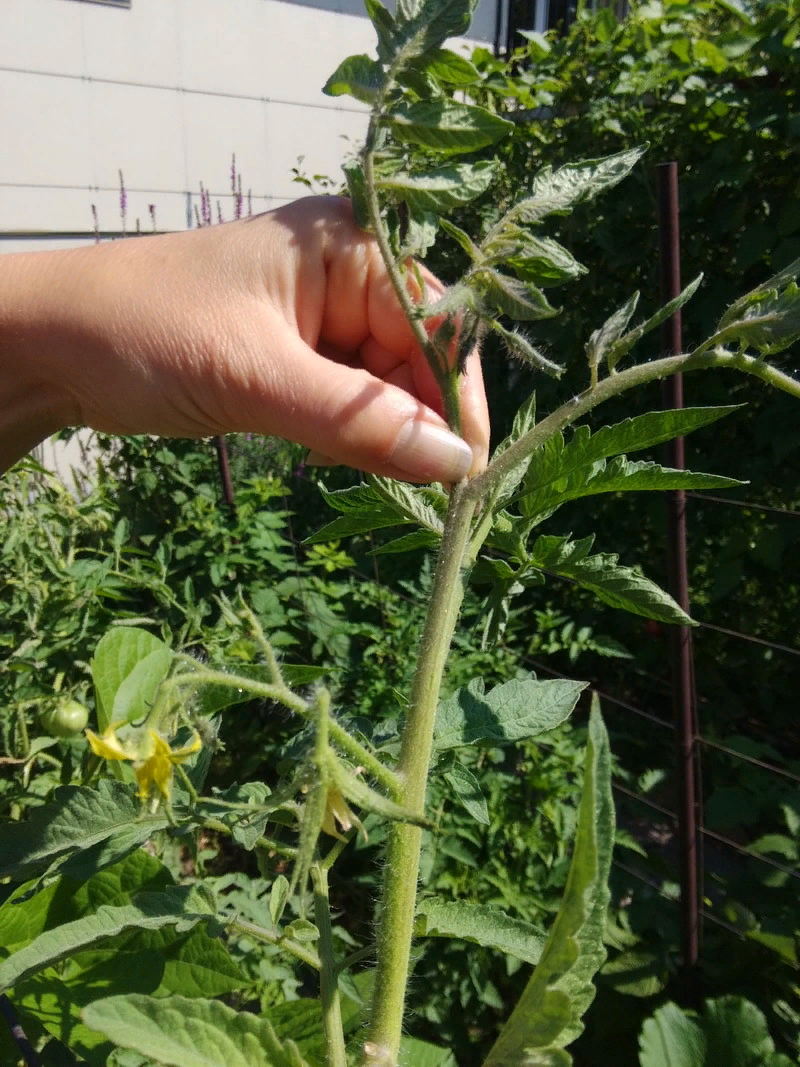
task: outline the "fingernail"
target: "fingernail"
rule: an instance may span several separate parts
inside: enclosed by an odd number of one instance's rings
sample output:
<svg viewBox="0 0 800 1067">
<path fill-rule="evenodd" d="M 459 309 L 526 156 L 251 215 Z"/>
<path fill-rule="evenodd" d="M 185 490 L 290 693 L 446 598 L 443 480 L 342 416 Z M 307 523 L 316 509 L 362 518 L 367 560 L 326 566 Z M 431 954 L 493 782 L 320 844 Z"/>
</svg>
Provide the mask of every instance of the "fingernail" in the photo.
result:
<svg viewBox="0 0 800 1067">
<path fill-rule="evenodd" d="M 470 470 L 473 460 L 472 450 L 464 440 L 446 429 L 424 421 L 412 420 L 401 429 L 389 459 L 392 464 L 407 473 L 426 480 L 453 483 L 462 479 Z"/>
</svg>

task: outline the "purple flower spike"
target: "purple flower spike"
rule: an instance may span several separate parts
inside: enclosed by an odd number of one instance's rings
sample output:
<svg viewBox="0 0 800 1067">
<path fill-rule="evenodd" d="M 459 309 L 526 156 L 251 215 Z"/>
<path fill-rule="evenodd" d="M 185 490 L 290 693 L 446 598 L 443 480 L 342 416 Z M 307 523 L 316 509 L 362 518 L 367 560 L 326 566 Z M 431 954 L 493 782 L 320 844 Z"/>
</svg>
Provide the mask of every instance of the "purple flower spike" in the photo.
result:
<svg viewBox="0 0 800 1067">
<path fill-rule="evenodd" d="M 236 159 L 235 152 L 232 156 L 231 170 L 230 174 L 231 178 L 231 188 L 233 193 L 236 193 L 237 182 Z"/>
<path fill-rule="evenodd" d="M 242 217 L 243 201 L 241 175 L 238 176 L 237 188 L 234 197 L 234 207 L 235 219 L 238 220 Z"/>
<path fill-rule="evenodd" d="M 120 214 L 122 226 L 122 233 L 125 234 L 126 228 L 127 206 L 127 192 L 124 183 L 123 173 L 121 169 L 118 171 L 120 186 L 120 197 L 119 201 L 120 205 Z"/>
</svg>

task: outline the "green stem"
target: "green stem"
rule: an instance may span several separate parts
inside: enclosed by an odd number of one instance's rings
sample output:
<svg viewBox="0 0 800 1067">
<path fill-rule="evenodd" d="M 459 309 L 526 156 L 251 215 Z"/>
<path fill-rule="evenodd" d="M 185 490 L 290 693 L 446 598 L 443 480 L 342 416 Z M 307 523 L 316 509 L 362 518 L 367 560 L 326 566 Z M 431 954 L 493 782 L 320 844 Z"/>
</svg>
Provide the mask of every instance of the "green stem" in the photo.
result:
<svg viewBox="0 0 800 1067">
<path fill-rule="evenodd" d="M 246 691 L 260 697 L 280 703 L 305 719 L 314 721 L 315 713 L 311 705 L 286 687 L 201 667 L 189 673 L 176 675 L 173 683 L 180 688 L 193 688 L 208 684 L 219 685 Z M 396 774 L 349 734 L 334 718 L 329 718 L 327 727 L 330 739 L 388 790 L 392 798 L 396 800 L 399 794 L 400 784 Z M 188 656 L 180 654 L 178 658 L 196 668 L 197 661 Z"/>
<path fill-rule="evenodd" d="M 436 712 L 443 673 L 463 596 L 463 566 L 475 503 L 466 490 L 467 483 L 459 483 L 452 492 L 414 678 L 398 768 L 403 781 L 400 803 L 414 814 L 423 815 Z M 378 958 L 369 1039 L 364 1048 L 364 1065 L 396 1064 L 402 1030 L 406 986 L 415 913 L 422 829 L 405 823 L 393 823 L 390 833 L 378 941 Z"/>
<path fill-rule="evenodd" d="M 289 938 L 279 935 L 260 926 L 238 918 L 228 922 L 228 929 L 262 942 L 282 948 L 291 953 L 306 964 L 319 971 L 322 965 L 320 959 L 317 954 L 303 945 Z"/>
<path fill-rule="evenodd" d="M 315 922 L 320 934 L 319 947 L 321 964 L 320 971 L 320 987 L 326 1055 L 326 1067 L 348 1067 L 342 1024 L 340 1000 L 333 949 L 333 938 L 330 914 L 327 871 L 320 863 L 312 865 L 311 874 L 314 890 L 314 902 Z"/>
<path fill-rule="evenodd" d="M 257 839 L 253 847 L 276 853 L 290 860 L 296 860 L 298 853 L 296 848 L 284 845 L 274 839 L 263 836 Z M 196 824 L 201 828 L 211 830 L 232 837 L 232 828 L 220 820 L 210 818 L 206 818 Z"/>
<path fill-rule="evenodd" d="M 757 377 L 771 385 L 800 399 L 800 383 L 758 358 L 741 353 L 732 353 L 719 348 L 711 352 L 702 351 L 666 357 L 632 367 L 622 372 L 611 374 L 596 385 L 564 404 L 521 437 L 489 464 L 485 471 L 466 484 L 465 493 L 470 499 L 476 500 L 486 495 L 513 469 L 557 432 L 584 415 L 600 404 L 630 389 L 682 372 L 718 368 L 738 370 Z"/>
<path fill-rule="evenodd" d="M 19 707 L 17 715 L 18 738 L 21 745 L 23 760 L 28 758 L 30 751 L 30 744 L 25 711 Z"/>
<path fill-rule="evenodd" d="M 383 99 L 387 86 L 373 110 L 368 129 L 363 159 L 366 197 L 370 223 L 391 283 L 406 318 L 440 388 L 447 423 L 454 432 L 461 434 L 460 400 L 458 384 L 459 376 L 457 367 L 448 366 L 446 359 L 440 358 L 439 352 L 429 336 L 410 297 L 402 275 L 397 266 L 380 213 L 374 166 L 374 153 L 377 134 L 377 117 L 383 105 Z"/>
</svg>

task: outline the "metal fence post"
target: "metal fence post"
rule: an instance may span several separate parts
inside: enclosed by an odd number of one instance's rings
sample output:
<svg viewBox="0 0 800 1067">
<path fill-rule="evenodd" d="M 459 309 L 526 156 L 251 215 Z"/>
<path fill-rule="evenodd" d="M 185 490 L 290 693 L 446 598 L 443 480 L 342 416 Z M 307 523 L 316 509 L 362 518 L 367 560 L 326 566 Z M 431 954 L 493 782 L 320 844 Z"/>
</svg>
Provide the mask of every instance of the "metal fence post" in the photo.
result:
<svg viewBox="0 0 800 1067">
<path fill-rule="evenodd" d="M 699 953 L 698 796 L 696 736 L 692 640 L 690 627 L 671 626 L 671 664 L 673 699 L 677 746 L 678 832 L 679 836 L 683 965 L 687 982 L 687 996 L 693 1000 L 697 995 L 696 965 Z M 666 302 L 675 298 L 681 291 L 680 266 L 680 237 L 677 163 L 673 161 L 658 167 L 661 300 Z M 684 611 L 689 612 L 688 573 L 685 510 L 687 497 L 682 489 L 667 493 L 668 561 L 668 590 Z M 663 354 L 680 353 L 682 349 L 682 317 L 679 309 L 662 326 L 661 339 Z M 683 407 L 683 376 L 677 373 L 662 384 L 662 406 L 667 409 Z M 677 469 L 684 469 L 684 440 L 678 437 L 667 445 L 668 465 Z"/>
</svg>

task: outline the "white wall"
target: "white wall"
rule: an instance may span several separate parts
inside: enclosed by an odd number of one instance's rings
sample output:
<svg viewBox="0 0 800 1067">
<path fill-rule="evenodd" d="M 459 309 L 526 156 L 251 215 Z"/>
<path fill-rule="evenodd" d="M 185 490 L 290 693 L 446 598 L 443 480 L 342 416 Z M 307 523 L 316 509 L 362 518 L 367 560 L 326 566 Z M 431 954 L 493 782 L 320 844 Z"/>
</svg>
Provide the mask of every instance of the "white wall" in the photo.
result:
<svg viewBox="0 0 800 1067">
<path fill-rule="evenodd" d="M 131 0 L 129 9 L 83 0 L 0 0 L 0 253 L 61 247 L 93 241 L 93 203 L 102 232 L 121 229 L 118 171 L 122 171 L 127 192 L 127 230 L 134 231 L 138 217 L 144 232 L 151 228 L 149 204 L 155 204 L 157 228 L 180 230 L 192 225 L 200 181 L 212 192 L 214 212 L 220 199 L 225 219 L 233 216 L 230 173 L 233 152 L 245 191 L 253 189 L 253 211 L 262 211 L 305 194 L 304 186 L 292 182 L 292 169 L 302 154 L 304 172 L 340 178 L 339 166 L 350 145 L 359 145 L 366 128 L 366 109 L 348 97 L 328 98 L 320 88 L 346 55 L 375 51 L 375 35 L 359 0 Z M 49 441 L 36 450 L 37 457 L 70 484 L 69 467 L 83 467 L 79 448 Z M 475 39 L 492 40 L 495 0 L 483 0 L 472 29 Z"/>
<path fill-rule="evenodd" d="M 356 0 L 310 0 L 318 6 L 272 0 L 131 0 L 130 9 L 76 0 L 0 0 L 0 232 L 92 230 L 91 204 L 96 203 L 101 230 L 120 229 L 118 170 L 122 170 L 128 192 L 128 229 L 139 216 L 144 231 L 150 228 L 149 204 L 155 204 L 159 229 L 183 229 L 191 220 L 199 182 L 203 182 L 231 217 L 230 166 L 234 151 L 245 189 L 252 188 L 254 211 L 276 206 L 305 192 L 292 181 L 291 169 L 303 154 L 305 171 L 339 177 L 339 165 L 349 143 L 359 143 L 365 128 L 365 109 L 348 97 L 328 98 L 321 93 L 322 84 L 346 55 L 374 51 L 374 32 L 366 17 L 346 12 L 357 9 Z M 484 0 L 475 23 L 476 36 L 492 37 L 494 0 Z M 15 250 L 21 245 L 5 240 L 0 249 Z"/>
</svg>

